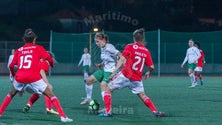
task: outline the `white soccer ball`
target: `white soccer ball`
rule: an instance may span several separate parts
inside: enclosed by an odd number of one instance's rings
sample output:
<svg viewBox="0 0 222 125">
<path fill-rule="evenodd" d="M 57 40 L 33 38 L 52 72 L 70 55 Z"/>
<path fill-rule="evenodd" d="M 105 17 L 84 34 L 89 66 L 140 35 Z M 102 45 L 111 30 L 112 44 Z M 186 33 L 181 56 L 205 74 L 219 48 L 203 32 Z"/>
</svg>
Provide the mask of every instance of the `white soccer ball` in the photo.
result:
<svg viewBox="0 0 222 125">
<path fill-rule="evenodd" d="M 88 107 L 88 112 L 91 114 L 98 114 L 99 109 L 100 105 L 97 100 L 93 99 L 95 100 L 91 100 Z"/>
</svg>

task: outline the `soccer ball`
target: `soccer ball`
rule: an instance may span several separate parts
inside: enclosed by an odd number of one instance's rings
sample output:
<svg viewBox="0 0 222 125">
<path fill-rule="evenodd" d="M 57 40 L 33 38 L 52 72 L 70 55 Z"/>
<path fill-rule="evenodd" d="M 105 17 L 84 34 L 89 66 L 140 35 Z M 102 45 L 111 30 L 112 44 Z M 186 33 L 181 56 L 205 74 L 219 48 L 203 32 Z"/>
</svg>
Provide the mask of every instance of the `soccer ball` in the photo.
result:
<svg viewBox="0 0 222 125">
<path fill-rule="evenodd" d="M 88 107 L 88 113 L 91 114 L 98 114 L 99 109 L 100 105 L 97 100 L 93 99 L 95 100 L 91 100 Z"/>
</svg>

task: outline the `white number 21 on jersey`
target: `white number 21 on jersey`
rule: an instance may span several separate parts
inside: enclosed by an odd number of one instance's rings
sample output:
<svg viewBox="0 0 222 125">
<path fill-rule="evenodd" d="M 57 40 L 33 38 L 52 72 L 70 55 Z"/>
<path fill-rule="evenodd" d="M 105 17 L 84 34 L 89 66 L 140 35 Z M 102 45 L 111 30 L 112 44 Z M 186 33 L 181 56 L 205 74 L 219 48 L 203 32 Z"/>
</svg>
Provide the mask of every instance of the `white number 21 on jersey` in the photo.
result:
<svg viewBox="0 0 222 125">
<path fill-rule="evenodd" d="M 24 55 L 26 56 L 21 56 L 20 59 L 20 64 L 19 69 L 24 68 L 25 69 L 29 69 L 31 66 L 32 61 L 31 58 L 32 60 L 32 55 Z"/>
<path fill-rule="evenodd" d="M 135 56 L 135 58 L 137 61 L 133 64 L 132 69 L 136 71 L 139 69 L 140 72 L 142 72 L 144 66 L 145 60 L 146 59 L 139 56 Z M 142 63 L 140 66 L 139 68 L 138 65 L 139 64 Z"/>
</svg>

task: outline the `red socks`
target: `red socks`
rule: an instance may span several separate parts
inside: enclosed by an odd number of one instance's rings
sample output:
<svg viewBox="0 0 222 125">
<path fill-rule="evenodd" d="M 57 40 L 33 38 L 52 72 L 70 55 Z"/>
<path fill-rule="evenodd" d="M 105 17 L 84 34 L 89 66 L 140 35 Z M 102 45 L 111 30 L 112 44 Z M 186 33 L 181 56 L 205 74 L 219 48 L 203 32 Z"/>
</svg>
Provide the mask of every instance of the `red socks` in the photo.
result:
<svg viewBox="0 0 222 125">
<path fill-rule="evenodd" d="M 198 77 L 201 81 L 203 76 L 201 75 L 198 76 L 195 76 L 195 78 L 196 82 Z"/>
<path fill-rule="evenodd" d="M 112 107 L 111 102 L 112 104 L 112 100 L 111 93 L 109 92 L 104 92 L 104 98 L 103 96 L 105 108 L 106 110 L 105 109 L 106 114 L 111 114 Z"/>
<path fill-rule="evenodd" d="M 150 98 L 146 97 L 143 99 L 144 104 L 154 113 L 158 112 L 158 111 L 153 103 Z"/>
<path fill-rule="evenodd" d="M 52 96 L 50 99 L 57 112 L 59 113 L 60 117 L 62 117 L 66 118 L 66 117 L 65 113 L 64 113 L 59 101 L 56 96 Z"/>
<path fill-rule="evenodd" d="M 31 107 L 34 103 L 35 102 L 42 96 L 39 94 L 32 94 L 27 104 L 29 104 Z"/>
<path fill-rule="evenodd" d="M 49 97 L 45 96 L 44 95 L 45 104 L 47 109 L 50 110 L 52 109 L 52 103 Z"/>
<path fill-rule="evenodd" d="M 199 79 L 202 80 L 202 75 L 199 75 Z"/>
<path fill-rule="evenodd" d="M 8 94 L 4 99 L 1 105 L 0 110 L 0 117 L 2 114 L 10 103 L 13 97 L 9 94 Z"/>
</svg>

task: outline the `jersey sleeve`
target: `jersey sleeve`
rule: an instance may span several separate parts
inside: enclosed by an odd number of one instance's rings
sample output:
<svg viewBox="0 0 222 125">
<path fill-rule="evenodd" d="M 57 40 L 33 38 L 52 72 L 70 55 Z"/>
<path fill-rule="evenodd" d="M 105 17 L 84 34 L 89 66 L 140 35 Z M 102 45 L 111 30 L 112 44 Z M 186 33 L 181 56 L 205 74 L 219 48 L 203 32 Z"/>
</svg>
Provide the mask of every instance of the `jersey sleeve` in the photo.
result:
<svg viewBox="0 0 222 125">
<path fill-rule="evenodd" d="M 9 68 L 12 75 L 14 78 L 15 73 L 14 68 L 15 65 L 17 65 L 18 55 L 18 51 L 16 49 L 16 53 L 15 51 L 14 56 L 11 63 L 10 62 Z"/>
<path fill-rule="evenodd" d="M 204 59 L 205 57 L 205 55 L 203 51 L 201 51 L 201 55 Z"/>
<path fill-rule="evenodd" d="M 11 54 L 8 60 L 7 66 L 9 69 L 9 66 L 11 63 L 13 59 L 13 56 Z"/>
<path fill-rule="evenodd" d="M 148 50 L 146 59 L 145 64 L 148 66 L 152 66 L 153 65 L 153 61 L 150 53 Z"/>
<path fill-rule="evenodd" d="M 89 53 L 89 66 L 91 66 L 91 55 Z"/>
<path fill-rule="evenodd" d="M 186 55 L 182 64 L 184 65 L 188 60 L 188 51 L 187 49 Z"/>
<path fill-rule="evenodd" d="M 53 60 L 46 50 L 41 46 L 39 46 L 40 55 L 41 59 L 42 57 L 43 59 L 48 61 L 51 67 L 55 66 L 54 65 L 54 61 Z"/>
<path fill-rule="evenodd" d="M 83 56 L 82 54 L 80 61 L 79 62 L 79 66 L 83 61 Z"/>
<path fill-rule="evenodd" d="M 197 56 L 197 61 L 201 56 L 200 50 L 196 48 L 195 51 L 195 52 Z"/>
<path fill-rule="evenodd" d="M 110 44 L 111 45 L 107 48 L 111 55 L 118 55 L 116 54 L 120 51 L 118 50 L 114 47 L 114 46 Z"/>
<path fill-rule="evenodd" d="M 123 56 L 126 58 L 130 55 L 131 51 L 130 50 L 130 46 L 128 44 L 124 49 L 122 53 L 122 57 Z"/>
</svg>

